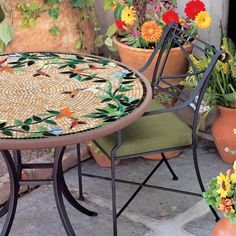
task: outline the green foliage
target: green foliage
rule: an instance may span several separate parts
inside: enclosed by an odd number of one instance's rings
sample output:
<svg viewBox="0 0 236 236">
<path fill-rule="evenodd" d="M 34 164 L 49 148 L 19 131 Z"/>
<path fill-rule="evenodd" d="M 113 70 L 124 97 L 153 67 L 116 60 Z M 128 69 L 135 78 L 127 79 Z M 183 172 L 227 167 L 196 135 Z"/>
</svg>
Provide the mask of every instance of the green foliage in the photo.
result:
<svg viewBox="0 0 236 236">
<path fill-rule="evenodd" d="M 77 7 L 80 8 L 85 7 L 89 7 L 93 6 L 94 0 L 71 0 L 71 3 L 73 7 Z"/>
<path fill-rule="evenodd" d="M 206 104 L 211 106 L 217 105 L 221 105 L 227 107 L 236 108 L 236 69 L 235 65 L 236 55 L 235 45 L 233 41 L 227 37 L 223 37 L 221 48 L 227 52 L 230 58 L 228 62 L 224 63 L 220 61 L 217 62 L 212 74 L 213 78 L 210 82 L 204 100 Z M 194 64 L 197 70 L 205 70 L 208 66 L 210 62 L 210 57 L 204 56 L 198 59 L 191 55 Z M 195 88 L 198 83 L 194 75 L 186 78 L 181 84 L 188 87 Z M 193 70 L 190 66 L 189 70 L 190 74 Z"/>
<path fill-rule="evenodd" d="M 59 27 L 55 25 L 50 29 L 49 28 L 49 32 L 52 36 L 56 36 L 60 35 Z"/>
<path fill-rule="evenodd" d="M 37 19 L 44 10 L 42 5 L 37 3 L 32 0 L 27 4 L 22 1 L 18 3 L 17 2 L 17 7 L 22 13 L 22 17 L 21 23 L 22 27 L 29 28 L 35 26 L 36 22 Z"/>
<path fill-rule="evenodd" d="M 7 45 L 12 39 L 13 35 L 13 28 L 11 24 L 4 23 L 0 23 L 0 52 L 4 52 L 3 51 Z"/>
<path fill-rule="evenodd" d="M 5 14 L 3 10 L 1 4 L 0 6 L 0 24 L 5 18 Z"/>
</svg>

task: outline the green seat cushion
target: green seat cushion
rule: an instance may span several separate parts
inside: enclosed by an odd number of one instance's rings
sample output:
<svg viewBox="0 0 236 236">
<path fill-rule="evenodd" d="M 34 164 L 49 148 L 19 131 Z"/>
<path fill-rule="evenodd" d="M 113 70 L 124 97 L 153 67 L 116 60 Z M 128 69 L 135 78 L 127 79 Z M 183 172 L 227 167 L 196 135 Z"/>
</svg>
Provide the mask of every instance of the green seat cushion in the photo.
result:
<svg viewBox="0 0 236 236">
<path fill-rule="evenodd" d="M 179 118 L 173 113 L 168 112 L 150 116 L 144 116 L 139 119 L 135 122 L 122 130 L 122 144 L 120 148 L 116 151 L 116 157 L 119 157 L 134 154 L 144 153 L 144 152 L 160 150 L 182 146 L 192 145 L 192 129 L 188 126 Z M 97 139 L 96 141 L 109 156 L 112 149 L 116 144 L 117 134 L 113 134 Z M 161 104 L 153 100 L 151 104 L 148 109 L 149 111 L 164 108 Z"/>
</svg>

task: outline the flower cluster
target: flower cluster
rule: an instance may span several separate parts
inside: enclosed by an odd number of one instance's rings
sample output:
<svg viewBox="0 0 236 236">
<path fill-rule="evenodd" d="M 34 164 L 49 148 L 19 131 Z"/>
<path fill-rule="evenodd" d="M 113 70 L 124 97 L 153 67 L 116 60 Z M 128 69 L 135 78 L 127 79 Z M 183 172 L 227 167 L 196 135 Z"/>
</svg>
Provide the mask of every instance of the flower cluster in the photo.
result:
<svg viewBox="0 0 236 236">
<path fill-rule="evenodd" d="M 203 195 L 209 205 L 210 205 L 215 209 L 217 209 L 224 213 L 227 218 L 229 218 L 231 224 L 236 224 L 236 162 L 234 162 L 233 169 L 233 170 L 229 169 L 224 175 L 222 172 L 215 178 L 213 178 L 210 182 L 208 187 L 208 191 L 204 192 Z"/>
<path fill-rule="evenodd" d="M 188 30 L 191 34 L 196 34 L 198 29 L 206 29 L 210 27 L 211 23 L 211 18 L 206 10 L 205 5 L 201 0 L 192 0 L 188 1 L 185 7 L 185 11 L 186 16 L 180 17 L 176 11 L 177 5 L 175 0 L 111 0 L 104 0 L 104 3 L 112 8 L 114 15 L 116 29 L 109 27 L 109 30 L 113 29 L 113 33 L 118 33 L 120 40 L 130 46 L 141 48 L 153 48 L 160 39 L 166 26 L 173 22 L 178 23 L 182 29 Z M 107 35 L 112 36 L 109 31 Z"/>
</svg>

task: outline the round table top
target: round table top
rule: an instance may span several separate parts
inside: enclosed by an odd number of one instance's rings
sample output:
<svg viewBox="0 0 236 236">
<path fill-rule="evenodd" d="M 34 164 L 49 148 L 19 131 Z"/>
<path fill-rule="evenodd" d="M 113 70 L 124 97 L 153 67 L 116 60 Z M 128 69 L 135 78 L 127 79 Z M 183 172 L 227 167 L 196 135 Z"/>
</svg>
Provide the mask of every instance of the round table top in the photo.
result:
<svg viewBox="0 0 236 236">
<path fill-rule="evenodd" d="M 98 57 L 90 55 L 47 52 L 40 52 L 34 53 L 22 53 L 6 54 L 0 56 L 0 149 L 25 149 L 44 148 L 62 146 L 73 144 L 94 139 L 101 136 L 110 134 L 117 131 L 130 124 L 140 117 L 145 111 L 151 99 L 151 90 L 149 82 L 137 71 L 110 59 Z"/>
</svg>

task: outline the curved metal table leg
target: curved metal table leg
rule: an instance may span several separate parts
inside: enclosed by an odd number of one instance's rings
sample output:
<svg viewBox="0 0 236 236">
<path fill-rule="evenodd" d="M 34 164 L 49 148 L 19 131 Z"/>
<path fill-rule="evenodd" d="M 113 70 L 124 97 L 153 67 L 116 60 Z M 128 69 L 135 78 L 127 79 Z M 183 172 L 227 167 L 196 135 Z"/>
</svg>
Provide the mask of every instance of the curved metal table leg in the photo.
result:
<svg viewBox="0 0 236 236">
<path fill-rule="evenodd" d="M 85 208 L 80 205 L 73 197 L 70 193 L 65 183 L 62 171 L 62 160 L 66 147 L 60 147 L 62 148 L 57 148 L 55 154 L 53 172 L 53 186 L 55 199 L 57 207 L 61 220 L 66 231 L 67 235 L 72 236 L 76 236 L 76 235 L 71 224 L 68 216 L 66 211 L 63 199 L 63 195 L 67 198 L 70 203 L 77 209 L 83 213 L 88 213 L 93 215 L 95 214 L 89 211 Z"/>
<path fill-rule="evenodd" d="M 61 173 L 62 175 L 60 176 L 61 180 L 61 190 L 64 196 L 71 205 L 78 210 L 83 213 L 89 216 L 97 216 L 97 213 L 95 212 L 90 211 L 79 204 L 72 195 L 69 190 L 65 182 L 65 181 L 62 171 Z"/>
<path fill-rule="evenodd" d="M 6 236 L 9 234 L 15 215 L 17 203 L 18 193 L 19 189 L 19 185 L 17 177 L 16 169 L 10 153 L 8 152 L 10 151 L 3 150 L 5 151 L 1 151 L 3 157 L 6 163 L 9 174 L 10 180 L 10 196 L 8 201 L 7 214 L 6 219 L 4 223 L 3 227 L 0 234 L 2 236 Z"/>
</svg>

